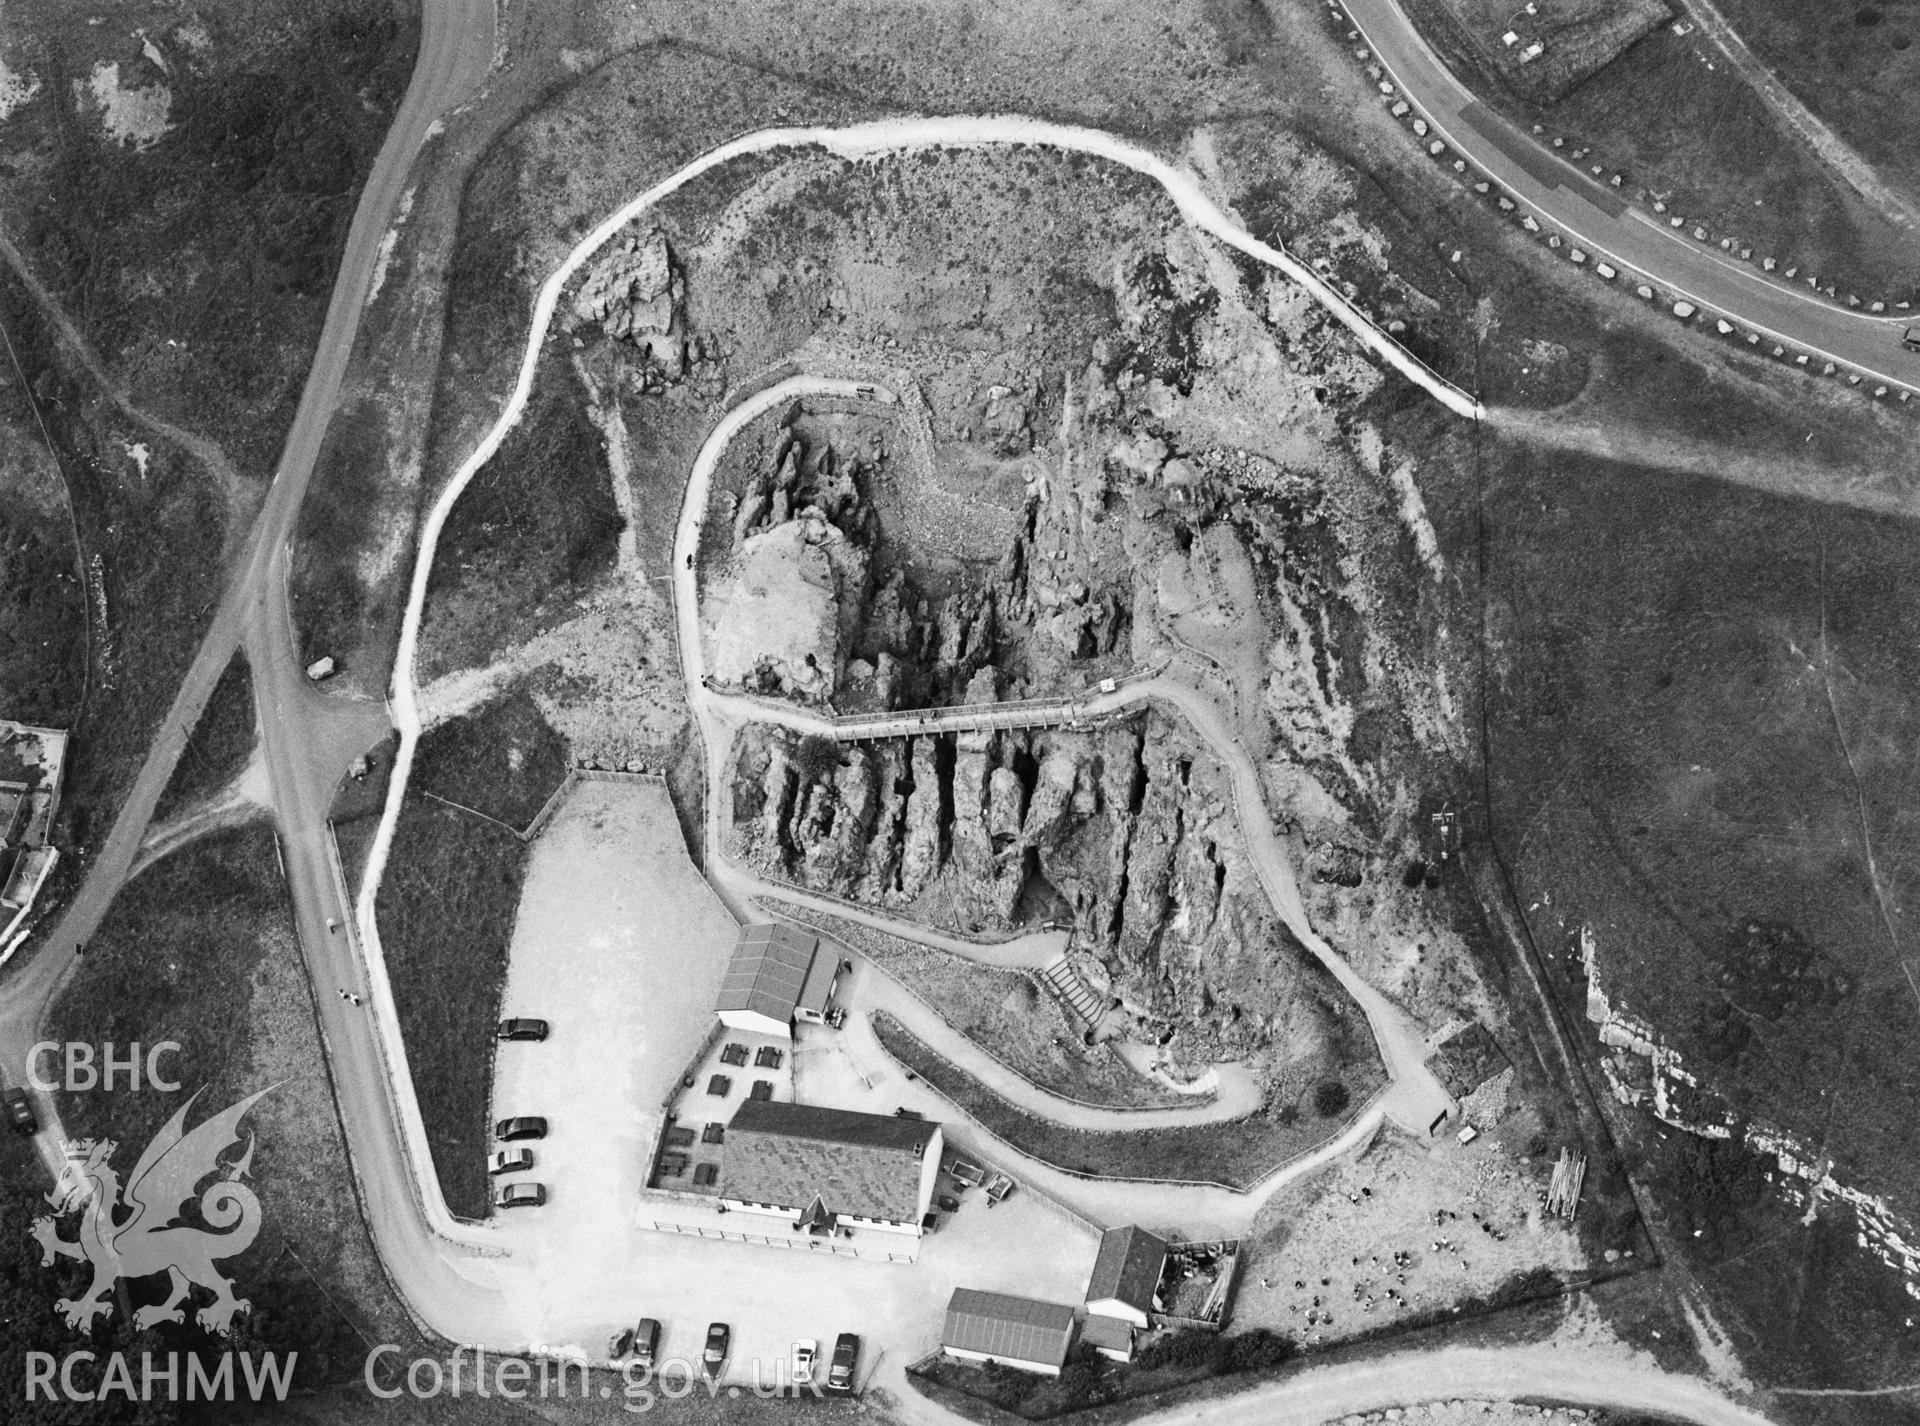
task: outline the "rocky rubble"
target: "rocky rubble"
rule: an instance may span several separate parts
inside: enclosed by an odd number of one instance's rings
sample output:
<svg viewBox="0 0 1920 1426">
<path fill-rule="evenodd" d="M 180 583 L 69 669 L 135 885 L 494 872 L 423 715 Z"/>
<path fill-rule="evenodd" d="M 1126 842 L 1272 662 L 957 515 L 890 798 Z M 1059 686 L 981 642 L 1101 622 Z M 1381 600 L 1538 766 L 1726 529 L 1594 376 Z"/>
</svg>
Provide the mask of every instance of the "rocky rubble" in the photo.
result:
<svg viewBox="0 0 1920 1426">
<path fill-rule="evenodd" d="M 643 234 L 631 234 L 611 247 L 593 267 L 575 299 L 575 313 L 578 320 L 598 322 L 606 336 L 638 345 L 670 380 L 681 376 L 686 367 L 687 345 L 683 316 L 684 282 L 674 265 L 664 233 L 656 227 Z"/>
<path fill-rule="evenodd" d="M 732 769 L 733 853 L 765 874 L 872 905 L 900 908 L 934 924 L 994 932 L 1047 917 L 1072 922 L 1077 946 L 1093 956 L 1096 985 L 1127 1004 L 1183 1059 L 1267 1058 L 1274 1082 L 1306 1082 L 1367 1048 L 1364 1029 L 1323 971 L 1280 927 L 1242 853 L 1223 772 L 1173 725 L 1145 715 L 1096 729 L 978 732 L 840 747 L 761 726 L 744 735 Z M 993 675 L 984 669 L 967 691 L 968 701 L 990 701 Z"/>
</svg>

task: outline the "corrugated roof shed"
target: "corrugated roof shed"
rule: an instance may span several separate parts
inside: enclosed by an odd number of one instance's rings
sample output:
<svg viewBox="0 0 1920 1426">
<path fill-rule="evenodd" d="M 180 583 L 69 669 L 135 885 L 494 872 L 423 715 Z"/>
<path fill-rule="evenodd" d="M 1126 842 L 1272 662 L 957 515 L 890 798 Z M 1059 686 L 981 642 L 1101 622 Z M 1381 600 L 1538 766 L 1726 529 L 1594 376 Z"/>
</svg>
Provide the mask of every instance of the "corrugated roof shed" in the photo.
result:
<svg viewBox="0 0 1920 1426">
<path fill-rule="evenodd" d="M 818 1197 L 830 1213 L 910 1223 L 918 1219 L 923 1156 L 939 1125 L 928 1121 L 783 1102 L 751 1100 L 741 1104 L 728 1127 L 721 1185 L 723 1198 L 805 1209 Z"/>
<path fill-rule="evenodd" d="M 1114 1299 L 1144 1312 L 1152 1311 L 1154 1293 L 1158 1285 L 1168 1249 L 1166 1241 L 1136 1225 L 1128 1225 L 1107 1230 L 1103 1235 L 1086 1294 L 1088 1303 Z"/>
<path fill-rule="evenodd" d="M 818 937 L 787 924 L 760 924 L 742 928 L 716 1000 L 717 1011 L 751 1011 L 780 1022 L 789 1022 L 802 998 L 818 950 Z"/>
<path fill-rule="evenodd" d="M 980 1353 L 999 1360 L 1022 1361 L 1057 1367 L 1064 1363 L 1072 1338 L 1075 1316 L 1072 1306 L 965 1288 L 956 1288 L 947 1308 L 942 1345 L 953 1349 Z"/>
<path fill-rule="evenodd" d="M 819 1018 L 824 1016 L 839 966 L 838 955 L 821 946 L 813 955 L 812 962 L 796 1002 L 798 1009 Z"/>
</svg>

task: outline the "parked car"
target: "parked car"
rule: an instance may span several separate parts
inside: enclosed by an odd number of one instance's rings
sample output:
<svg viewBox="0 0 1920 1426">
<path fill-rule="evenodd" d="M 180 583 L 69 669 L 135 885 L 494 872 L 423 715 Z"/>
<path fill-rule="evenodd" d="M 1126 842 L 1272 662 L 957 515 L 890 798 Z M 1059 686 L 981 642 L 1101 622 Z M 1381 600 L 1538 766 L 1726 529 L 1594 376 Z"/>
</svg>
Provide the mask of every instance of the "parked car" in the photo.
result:
<svg viewBox="0 0 1920 1426">
<path fill-rule="evenodd" d="M 488 1158 L 488 1172 L 490 1176 L 511 1172 L 531 1170 L 534 1166 L 534 1155 L 532 1150 L 524 1147 L 500 1149 L 491 1153 Z"/>
<path fill-rule="evenodd" d="M 730 1350 L 730 1325 L 720 1322 L 710 1324 L 702 1357 L 702 1368 L 709 1377 L 717 1378 Z"/>
<path fill-rule="evenodd" d="M 16 1133 L 23 1135 L 31 1135 L 37 1132 L 39 1126 L 36 1113 L 29 1097 L 23 1089 L 9 1086 L 0 1096 L 4 1103 L 7 1120 Z"/>
<path fill-rule="evenodd" d="M 1920 327 L 1908 326 L 1903 333 L 1902 345 L 1909 351 L 1920 352 Z"/>
<path fill-rule="evenodd" d="M 608 1352 L 610 1360 L 618 1362 L 629 1354 L 632 1348 L 634 1334 L 631 1328 L 623 1328 L 615 1333 L 609 1341 Z"/>
<path fill-rule="evenodd" d="M 548 1037 L 549 1025 L 546 1020 L 528 1017 L 511 1017 L 499 1021 L 497 1032 L 498 1039 L 513 1041 L 543 1041 Z"/>
<path fill-rule="evenodd" d="M 810 1385 L 812 1381 L 818 1344 L 816 1339 L 803 1339 L 793 1344 L 792 1371 L 793 1381 L 796 1386 Z"/>
<path fill-rule="evenodd" d="M 841 1333 L 837 1338 L 826 1384 L 828 1390 L 841 1393 L 852 1394 L 855 1384 L 855 1375 L 860 1347 L 860 1337 L 852 1333 Z"/>
<path fill-rule="evenodd" d="M 509 1142 L 517 1140 L 544 1138 L 547 1132 L 547 1120 L 541 1116 L 518 1116 L 498 1121 L 495 1126 L 495 1134 L 498 1139 Z"/>
<path fill-rule="evenodd" d="M 540 1206 L 546 1202 L 546 1190 L 544 1184 L 522 1181 L 504 1185 L 497 1189 L 495 1197 L 495 1206 L 501 1209 Z"/>
<path fill-rule="evenodd" d="M 636 1325 L 633 1338 L 633 1351 L 635 1364 L 649 1369 L 654 1365 L 660 1332 L 660 1323 L 655 1319 L 642 1317 Z"/>
</svg>

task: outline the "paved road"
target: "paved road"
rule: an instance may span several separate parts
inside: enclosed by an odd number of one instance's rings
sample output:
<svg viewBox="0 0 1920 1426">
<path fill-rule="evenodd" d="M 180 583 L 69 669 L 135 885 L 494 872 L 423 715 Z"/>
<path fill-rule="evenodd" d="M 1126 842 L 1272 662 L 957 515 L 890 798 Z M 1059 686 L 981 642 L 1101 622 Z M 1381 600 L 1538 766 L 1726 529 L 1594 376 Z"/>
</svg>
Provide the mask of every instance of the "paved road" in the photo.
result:
<svg viewBox="0 0 1920 1426">
<path fill-rule="evenodd" d="M 298 924 L 316 984 L 347 983 L 349 961 L 330 939 L 323 923 L 347 916 L 342 896 L 329 885 L 321 837 L 332 787 L 344 769 L 337 738 L 313 738 L 314 726 L 356 729 L 345 738 L 376 737 L 386 721 L 377 704 L 343 708 L 305 685 L 287 620 L 286 553 L 354 342 L 380 244 L 414 160 L 436 119 L 473 91 L 493 62 L 492 0 L 438 0 L 424 7 L 421 41 L 413 78 L 361 194 L 309 376 L 269 492 L 222 598 L 137 778 L 78 892 L 32 956 L 0 986 L 0 1066 L 8 1083 L 25 1083 L 24 1051 L 37 1039 L 47 1011 L 78 962 L 73 951 L 94 933 L 135 861 L 155 806 L 218 679 L 243 638 L 249 651 Z M 358 1079 L 384 1086 L 382 1077 L 355 1069 L 378 1061 L 340 1055 L 341 1001 L 323 993 L 318 998 L 342 1093 Z M 34 1095 L 45 1125 L 38 1147 L 50 1166 L 60 1163 L 63 1132 L 48 1096 Z"/>
<path fill-rule="evenodd" d="M 1695 240 L 1636 207 L 1487 108 L 1444 65 L 1391 0 L 1341 0 L 1354 25 L 1398 87 L 1446 143 L 1554 227 L 1622 269 L 1672 299 L 1683 298 L 1785 346 L 1842 363 L 1894 386 L 1920 391 L 1920 355 L 1900 348 L 1901 321 L 1840 307 Z"/>
</svg>

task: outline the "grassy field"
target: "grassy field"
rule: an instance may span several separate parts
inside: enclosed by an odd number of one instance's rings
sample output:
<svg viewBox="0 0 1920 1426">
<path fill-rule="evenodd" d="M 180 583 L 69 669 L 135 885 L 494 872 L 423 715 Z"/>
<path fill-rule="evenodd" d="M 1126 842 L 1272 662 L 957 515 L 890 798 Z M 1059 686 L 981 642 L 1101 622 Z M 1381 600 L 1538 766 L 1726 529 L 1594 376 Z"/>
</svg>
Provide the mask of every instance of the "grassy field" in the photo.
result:
<svg viewBox="0 0 1920 1426">
<path fill-rule="evenodd" d="M 38 725 L 69 726 L 78 714 L 84 685 L 85 593 L 75 569 L 75 552 L 63 479 L 44 447 L 27 394 L 12 380 L 10 363 L 0 363 L 0 374 L 11 378 L 0 392 L 0 428 L 8 454 L 0 462 L 0 688 L 7 689 L 2 716 Z M 0 305 L 11 292 L 0 288 Z"/>
<path fill-rule="evenodd" d="M 255 1135 L 250 1178 L 263 1206 L 260 1236 L 229 1266 L 239 1295 L 252 1299 L 253 1312 L 240 1318 L 232 1347 L 300 1352 L 295 1389 L 314 1389 L 358 1376 L 361 1338 L 406 1330 L 405 1317 L 390 1297 L 358 1212 L 310 994 L 267 832 L 247 830 L 215 835 L 158 864 L 118 898 L 48 1020 L 46 1038 L 103 1046 L 176 1042 L 180 1049 L 158 1061 L 161 1074 L 179 1082 L 180 1092 L 105 1090 L 59 1094 L 62 1123 L 74 1136 L 111 1137 L 120 1145 L 113 1161 L 124 1175 L 156 1130 L 198 1091 L 190 1124 L 250 1094 L 273 1086 L 244 1123 Z M 196 1330 L 161 1327 L 147 1334 L 156 1349 L 208 1344 Z M 163 1282 L 148 1279 L 132 1287 L 134 1303 L 155 1300 Z"/>
<path fill-rule="evenodd" d="M 1277 1167 L 1336 1134 L 1385 1080 L 1384 1072 L 1373 1059 L 1351 1069 L 1343 1081 L 1325 1081 L 1297 1104 L 1229 1123 L 1168 1129 L 1108 1132 L 1079 1131 L 1045 1121 L 1012 1106 L 927 1047 L 883 1011 L 872 1016 L 876 1033 L 891 1055 L 994 1134 L 1020 1150 L 1063 1170 L 1092 1177 L 1152 1179 L 1218 1183 L 1243 1190 Z"/>
<path fill-rule="evenodd" d="M 526 847 L 511 830 L 423 796 L 428 788 L 517 828 L 523 828 L 565 775 L 564 750 L 528 699 L 519 694 L 428 733 L 423 739 L 378 900 L 381 932 L 414 1081 L 443 1192 L 454 1213 L 483 1217 L 488 1204 L 484 1170 L 492 1038 L 526 863 Z"/>
<path fill-rule="evenodd" d="M 1738 1113 L 1777 1121 L 1834 1154 L 1839 1165 L 1891 1190 L 1912 1183 L 1911 1145 L 1899 1106 L 1920 1082 L 1905 906 L 1915 835 L 1902 795 L 1920 728 L 1915 659 L 1904 631 L 1914 617 L 1911 534 L 1905 523 L 1668 476 L 1651 485 L 1642 472 L 1597 461 L 1562 461 L 1547 479 L 1524 452 L 1493 443 L 1488 449 L 1488 578 L 1498 675 L 1489 709 L 1495 831 L 1524 884 L 1554 891 L 1532 919 L 1536 939 L 1562 948 L 1583 922 L 1593 924 L 1606 984 L 1684 1048 Z"/>
<path fill-rule="evenodd" d="M 493 1033 L 524 871 L 525 847 L 513 834 L 429 801 L 410 798 L 401 815 L 378 900 L 382 939 L 414 1084 L 442 1190 L 450 1209 L 461 1216 L 480 1218 L 489 1208 L 483 1158 L 490 1138 L 487 1118 Z"/>
<path fill-rule="evenodd" d="M 484 709 L 430 732 L 421 740 L 409 785 L 409 796 L 431 792 L 523 831 L 567 775 L 569 765 L 565 746 L 526 693 L 514 692 L 487 705 Z"/>
<path fill-rule="evenodd" d="M 244 654 L 237 651 L 215 688 L 183 750 L 177 766 L 155 810 L 155 820 L 163 820 L 224 788 L 244 771 L 253 751 L 256 730 L 250 671 Z"/>
<path fill-rule="evenodd" d="M 39 81 L 37 92 L 10 115 L 4 153 L 16 176 L 17 243 L 111 369 L 127 382 L 139 403 L 221 442 L 238 468 L 264 481 L 278 452 L 323 316 L 354 202 L 410 73 L 417 37 L 417 6 L 382 0 L 227 0 L 141 28 L 91 25 L 86 14 L 63 7 L 10 12 L 0 30 L 11 60 Z M 120 90 L 161 106 L 165 127 L 146 142 L 116 139 L 92 98 L 75 102 L 111 63 Z M 156 282 L 154 263 L 164 253 L 167 280 Z M 143 53 L 142 39 L 166 66 Z"/>
<path fill-rule="evenodd" d="M 1840 5 L 1798 0 L 1719 0 L 1717 7 L 1770 71 L 1888 179 L 1913 194 L 1920 189 L 1920 159 L 1907 139 L 1920 123 L 1920 7 L 1911 0 L 1872 0 Z"/>
<path fill-rule="evenodd" d="M 358 573 L 367 551 L 379 547 L 382 533 L 377 526 L 388 431 L 384 414 L 378 404 L 366 400 L 340 410 L 330 424 L 311 480 L 317 495 L 302 504 L 290 585 L 295 623 L 302 643 L 300 658 L 307 660 L 359 648 L 376 629 L 399 620 L 405 591 L 404 582 L 368 587 Z M 399 573 L 410 575 L 410 563 L 402 560 Z"/>
<path fill-rule="evenodd" d="M 622 524 L 614 503 L 603 444 L 583 407 L 584 396 L 566 370 L 550 362 L 537 384 L 527 413 L 492 461 L 467 488 L 453 510 L 438 545 L 422 625 L 422 677 L 486 663 L 491 655 L 562 619 L 591 582 L 611 567 Z"/>
<path fill-rule="evenodd" d="M 1130 1071 L 1104 1046 L 1091 1050 L 1080 1044 L 1081 1031 L 1053 996 L 1041 990 L 1034 976 L 983 965 L 845 920 L 782 902 L 780 912 L 817 927 L 871 959 L 917 995 L 970 1040 L 1043 1089 L 1088 1103 L 1120 1107 L 1146 1107 L 1193 1102 Z"/>
<path fill-rule="evenodd" d="M 68 362 L 52 338 L 43 315 L 9 274 L 0 273 L 0 317 L 28 383 L 11 379 L 0 391 L 0 419 L 9 435 L 29 443 L 0 500 L 21 543 L 0 579 L 9 594 L 7 633 L 15 638 L 9 666 L 20 670 L 20 682 L 0 685 L 54 722 L 73 731 L 57 841 L 84 848 L 117 804 L 174 692 L 219 586 L 224 508 L 205 476 L 176 449 L 151 441 L 146 474 L 141 476 L 122 443 L 134 434 L 99 397 L 92 380 Z M 87 568 L 87 589 L 73 579 L 72 539 L 50 464 L 30 452 L 44 440 L 51 443 L 66 479 Z M 82 665 L 92 621 L 90 678 Z"/>
</svg>

